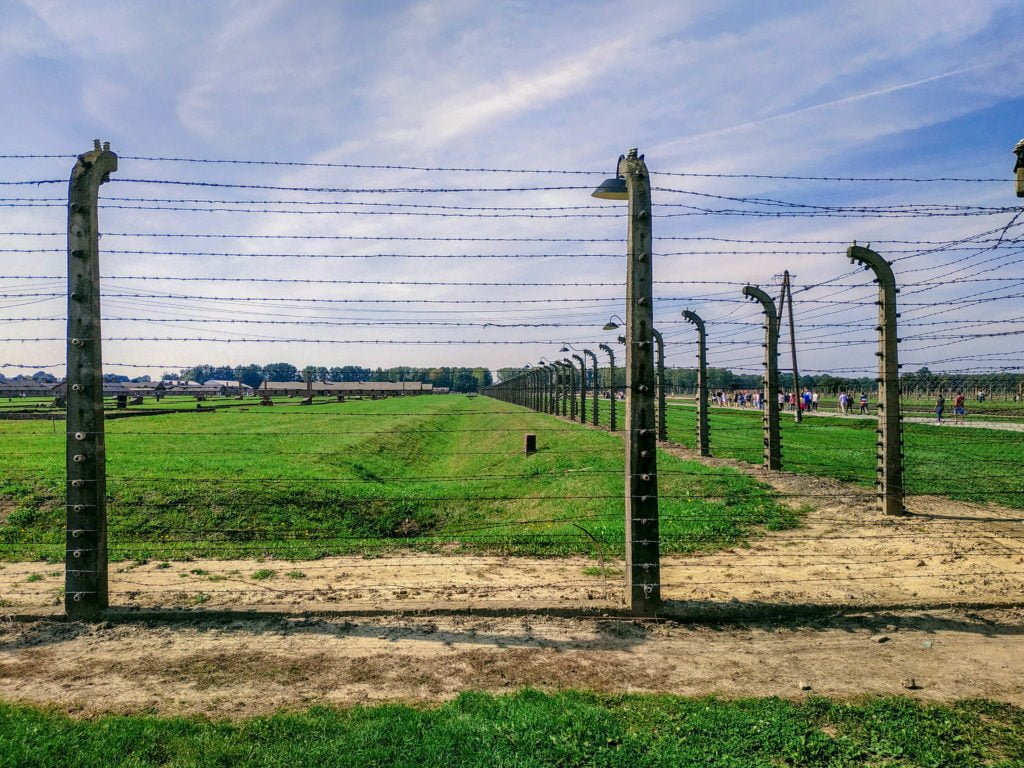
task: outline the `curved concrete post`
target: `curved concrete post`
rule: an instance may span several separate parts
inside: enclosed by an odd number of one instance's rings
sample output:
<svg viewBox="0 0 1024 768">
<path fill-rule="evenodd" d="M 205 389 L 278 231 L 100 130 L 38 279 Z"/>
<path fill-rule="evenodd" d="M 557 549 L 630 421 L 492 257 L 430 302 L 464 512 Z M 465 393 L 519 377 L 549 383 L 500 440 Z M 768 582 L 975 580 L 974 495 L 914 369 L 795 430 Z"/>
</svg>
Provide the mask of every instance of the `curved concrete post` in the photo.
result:
<svg viewBox="0 0 1024 768">
<path fill-rule="evenodd" d="M 599 399 L 600 389 L 598 359 L 595 353 L 588 349 L 584 349 L 583 353 L 591 359 L 592 365 L 592 384 L 591 388 L 592 402 L 592 424 L 597 427 L 599 423 Z M 580 420 L 585 422 L 585 419 Z"/>
<path fill-rule="evenodd" d="M 118 156 L 97 140 L 93 150 L 79 155 L 71 173 L 69 184 L 67 231 L 68 304 L 66 370 L 66 538 L 64 607 L 69 618 L 96 618 L 109 607 L 104 414 L 102 370 L 98 202 L 98 189 L 118 167 Z"/>
<path fill-rule="evenodd" d="M 600 344 L 598 348 L 605 352 L 609 355 L 610 378 L 609 390 L 610 398 L 609 431 L 615 432 L 617 424 L 616 415 L 616 396 L 615 375 L 616 373 L 614 352 L 611 347 L 605 344 Z"/>
<path fill-rule="evenodd" d="M 698 449 L 701 456 L 710 456 L 709 423 L 709 396 L 707 380 L 706 341 L 706 329 L 704 321 L 695 313 L 686 309 L 682 314 L 685 319 L 696 327 L 698 352 L 697 357 L 698 362 L 697 375 L 697 419 L 696 428 Z"/>
<path fill-rule="evenodd" d="M 894 275 L 889 263 L 877 253 L 867 248 L 854 245 L 848 249 L 847 254 L 852 263 L 860 264 L 874 272 L 879 287 L 878 298 L 878 324 L 876 328 L 879 335 L 877 384 L 879 405 L 876 448 L 876 485 L 882 510 L 887 515 L 905 515 L 903 469 L 902 419 L 900 405 L 900 394 L 896 297 L 897 289 Z"/>
<path fill-rule="evenodd" d="M 652 327 L 651 331 L 656 345 L 656 380 L 657 402 L 657 418 L 658 440 L 663 441 L 667 440 L 666 399 L 664 352 L 664 342 L 662 334 L 656 329 Z"/>
<path fill-rule="evenodd" d="M 580 364 L 580 385 L 579 390 L 580 394 L 579 405 L 579 415 L 581 423 L 586 423 L 586 395 L 587 391 L 586 382 L 586 362 L 582 356 L 574 354 L 570 356 Z M 575 392 L 574 394 L 574 403 L 575 401 Z"/>
<path fill-rule="evenodd" d="M 781 470 L 781 448 L 778 395 L 778 315 L 774 302 L 770 296 L 759 288 L 747 285 L 742 291 L 749 299 L 759 301 L 762 306 L 765 318 L 764 323 L 765 336 L 764 349 L 764 396 L 765 400 L 763 415 L 764 445 L 764 467 L 773 470 Z"/>
</svg>

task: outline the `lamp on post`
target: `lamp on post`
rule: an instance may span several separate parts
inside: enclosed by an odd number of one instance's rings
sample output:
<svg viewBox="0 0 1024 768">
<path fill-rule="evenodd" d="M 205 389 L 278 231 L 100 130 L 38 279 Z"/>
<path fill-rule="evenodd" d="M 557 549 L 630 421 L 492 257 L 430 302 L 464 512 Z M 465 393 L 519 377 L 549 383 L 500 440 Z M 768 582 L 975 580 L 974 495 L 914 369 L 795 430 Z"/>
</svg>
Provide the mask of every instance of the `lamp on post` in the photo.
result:
<svg viewBox="0 0 1024 768">
<path fill-rule="evenodd" d="M 609 318 L 609 321 L 604 325 L 602 330 L 609 331 L 618 329 L 621 325 L 626 323 L 618 315 L 614 314 Z M 618 318 L 618 323 L 614 322 Z"/>
<path fill-rule="evenodd" d="M 654 373 L 651 196 L 650 176 L 643 158 L 635 148 L 619 158 L 615 178 L 606 180 L 592 193 L 597 199 L 628 200 L 626 300 L 626 416 L 625 453 L 626 507 L 625 516 L 626 550 L 626 600 L 632 613 L 653 616 L 660 606 L 660 555 L 656 450 L 658 437 L 655 410 Z"/>
</svg>

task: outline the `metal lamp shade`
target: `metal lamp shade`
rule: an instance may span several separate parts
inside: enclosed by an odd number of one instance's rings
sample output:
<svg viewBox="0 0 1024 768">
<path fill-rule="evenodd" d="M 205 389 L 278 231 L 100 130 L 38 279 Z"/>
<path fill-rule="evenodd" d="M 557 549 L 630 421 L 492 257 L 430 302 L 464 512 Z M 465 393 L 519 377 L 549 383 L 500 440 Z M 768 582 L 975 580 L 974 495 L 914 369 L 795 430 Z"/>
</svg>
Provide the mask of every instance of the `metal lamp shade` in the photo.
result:
<svg viewBox="0 0 1024 768">
<path fill-rule="evenodd" d="M 616 200 L 628 200 L 625 178 L 620 177 L 605 179 L 592 193 L 592 197 L 601 199 Z"/>
</svg>

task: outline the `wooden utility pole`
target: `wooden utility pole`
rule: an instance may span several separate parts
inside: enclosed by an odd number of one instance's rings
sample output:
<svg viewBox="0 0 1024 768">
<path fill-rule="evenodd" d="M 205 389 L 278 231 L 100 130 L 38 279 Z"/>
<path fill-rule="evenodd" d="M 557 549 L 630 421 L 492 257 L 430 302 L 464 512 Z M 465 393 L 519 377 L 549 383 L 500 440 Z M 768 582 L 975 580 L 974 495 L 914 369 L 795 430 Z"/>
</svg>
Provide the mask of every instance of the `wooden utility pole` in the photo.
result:
<svg viewBox="0 0 1024 768">
<path fill-rule="evenodd" d="M 701 456 L 710 456 L 709 423 L 709 394 L 707 380 L 706 341 L 706 331 L 704 321 L 695 313 L 686 309 L 682 314 L 685 319 L 696 327 L 698 335 L 698 351 L 697 358 L 698 362 L 697 377 L 697 422 L 696 426 L 698 450 Z"/>
<path fill-rule="evenodd" d="M 879 406 L 876 447 L 876 485 L 882 511 L 888 515 L 902 515 L 906 513 L 904 502 L 902 430 L 902 417 L 900 409 L 900 393 L 896 297 L 897 289 L 891 266 L 885 259 L 870 249 L 854 245 L 848 249 L 847 254 L 852 263 L 859 263 L 874 272 L 879 288 L 878 297 L 879 323 L 876 329 L 879 335 L 878 367 Z"/>
<path fill-rule="evenodd" d="M 747 285 L 742 291 L 745 296 L 762 304 L 765 318 L 764 323 L 765 338 L 764 347 L 764 402 L 763 419 L 764 445 L 764 467 L 773 470 L 781 470 L 781 448 L 778 395 L 778 315 L 773 301 L 770 296 L 758 287 Z"/>
<path fill-rule="evenodd" d="M 795 330 L 790 275 L 789 271 L 785 270 L 783 274 L 782 290 L 780 295 L 779 314 L 780 324 L 784 310 L 788 310 L 789 327 L 794 397 L 796 401 L 795 420 L 799 424 L 802 420 L 802 410 L 801 405 L 803 401 L 800 394 L 799 376 L 797 362 L 797 354 L 795 342 Z"/>
<path fill-rule="evenodd" d="M 66 455 L 66 515 L 65 612 L 71 618 L 95 618 L 108 608 L 107 533 L 105 474 L 105 458 L 98 233 L 98 189 L 118 167 L 118 157 L 97 140 L 92 151 L 80 155 L 72 170 L 69 187 L 68 224 L 68 281 Z"/>
</svg>

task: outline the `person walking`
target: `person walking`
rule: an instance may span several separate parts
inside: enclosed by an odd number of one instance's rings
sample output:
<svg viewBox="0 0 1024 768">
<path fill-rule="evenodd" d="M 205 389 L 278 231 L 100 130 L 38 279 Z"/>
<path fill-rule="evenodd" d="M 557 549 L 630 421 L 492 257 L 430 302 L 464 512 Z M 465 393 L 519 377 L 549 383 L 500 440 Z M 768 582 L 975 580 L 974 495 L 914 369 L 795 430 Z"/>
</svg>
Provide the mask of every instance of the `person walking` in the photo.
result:
<svg viewBox="0 0 1024 768">
<path fill-rule="evenodd" d="M 958 392 L 954 401 L 954 424 L 964 424 L 965 418 L 965 397 L 962 392 Z"/>
<path fill-rule="evenodd" d="M 945 399 L 941 391 L 938 395 L 935 408 L 937 420 L 937 424 L 943 424 L 943 414 L 945 406 Z"/>
<path fill-rule="evenodd" d="M 866 392 L 862 392 L 860 396 L 860 414 L 864 415 L 868 414 L 868 407 L 869 401 Z"/>
</svg>

